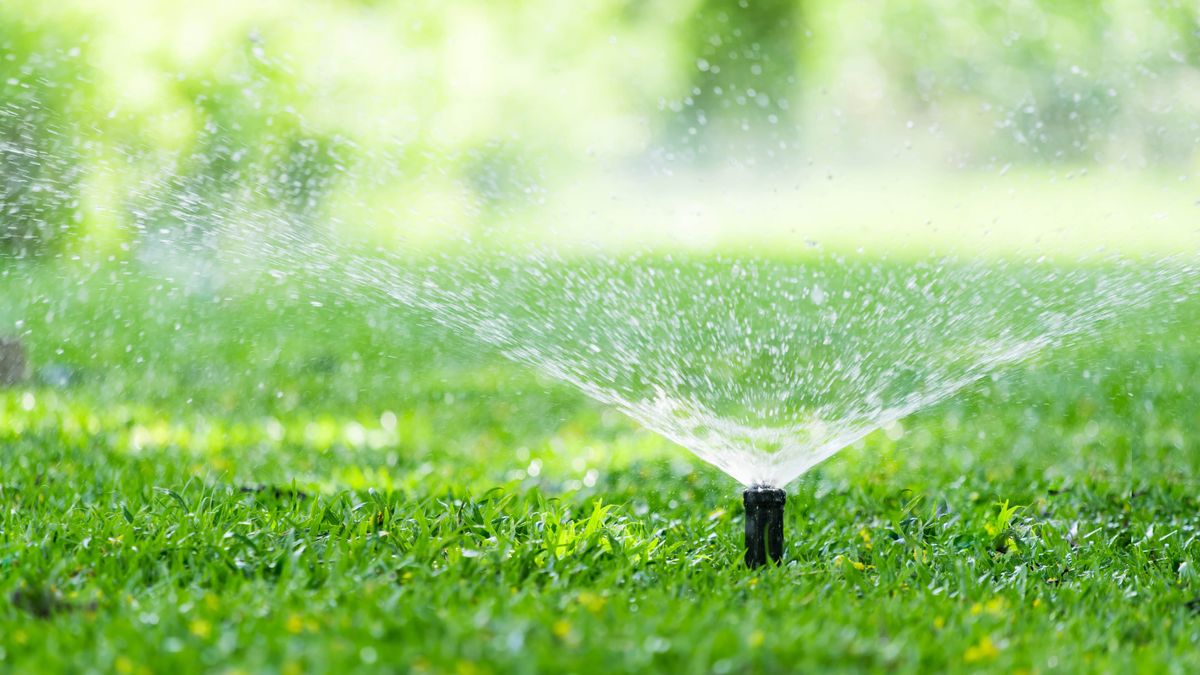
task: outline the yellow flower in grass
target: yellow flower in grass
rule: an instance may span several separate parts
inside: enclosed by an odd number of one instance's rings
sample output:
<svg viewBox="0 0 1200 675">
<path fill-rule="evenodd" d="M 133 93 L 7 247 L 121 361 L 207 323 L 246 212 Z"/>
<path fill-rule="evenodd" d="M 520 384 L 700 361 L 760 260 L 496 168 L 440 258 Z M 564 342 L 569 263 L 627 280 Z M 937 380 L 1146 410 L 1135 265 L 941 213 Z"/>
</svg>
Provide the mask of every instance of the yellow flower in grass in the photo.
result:
<svg viewBox="0 0 1200 675">
<path fill-rule="evenodd" d="M 487 671 L 485 671 L 479 667 L 479 665 L 473 662 L 465 660 L 460 660 L 456 662 L 455 671 L 456 675 L 479 675 Z"/>
<path fill-rule="evenodd" d="M 1002 597 L 995 597 L 985 603 L 975 603 L 970 607 L 970 615 L 978 615 L 985 612 L 993 616 L 998 616 L 1002 615 L 1007 605 L 1006 600 Z"/>
<path fill-rule="evenodd" d="M 607 603 L 607 598 L 595 593 L 588 591 L 584 591 L 579 594 L 577 600 L 580 605 L 593 614 L 597 614 L 601 612 Z"/>
<path fill-rule="evenodd" d="M 873 550 L 872 538 L 870 532 L 864 527 L 859 530 L 858 534 L 864 543 L 868 550 Z"/>
<path fill-rule="evenodd" d="M 848 562 L 855 569 L 859 571 L 863 571 L 874 568 L 874 566 L 869 566 L 859 561 L 851 560 L 840 554 L 834 558 L 833 563 L 835 567 L 840 567 L 844 562 Z"/>
<path fill-rule="evenodd" d="M 756 648 L 761 646 L 765 640 L 765 634 L 760 630 L 755 630 L 748 635 L 748 643 L 751 648 Z"/>
<path fill-rule="evenodd" d="M 288 618 L 285 625 L 287 631 L 292 634 L 297 634 L 303 631 L 304 627 L 303 619 L 297 614 L 293 613 Z"/>
<path fill-rule="evenodd" d="M 999 650 L 989 636 L 984 636 L 980 641 L 966 650 L 963 658 L 966 663 L 972 663 L 980 661 L 993 659 L 999 654 Z"/>
<path fill-rule="evenodd" d="M 189 632 L 193 635 L 202 639 L 206 639 L 210 637 L 212 632 L 212 627 L 211 623 L 203 619 L 195 619 L 189 623 Z"/>
</svg>

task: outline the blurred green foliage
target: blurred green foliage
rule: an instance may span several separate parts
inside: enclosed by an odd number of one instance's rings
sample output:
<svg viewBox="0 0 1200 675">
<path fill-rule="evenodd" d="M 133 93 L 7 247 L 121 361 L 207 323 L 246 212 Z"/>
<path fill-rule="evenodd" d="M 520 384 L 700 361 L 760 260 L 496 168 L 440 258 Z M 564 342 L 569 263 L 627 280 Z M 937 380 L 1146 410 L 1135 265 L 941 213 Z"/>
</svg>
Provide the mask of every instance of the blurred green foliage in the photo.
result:
<svg viewBox="0 0 1200 675">
<path fill-rule="evenodd" d="M 84 153 L 84 130 L 91 114 L 79 101 L 86 87 L 86 66 L 81 62 L 78 38 L 67 29 L 27 21 L 11 10 L 0 6 L 0 252 L 22 256 L 44 252 L 67 234 L 78 221 L 80 171 Z"/>
<path fill-rule="evenodd" d="M 990 171 L 1006 163 L 1192 168 L 1196 165 L 1200 112 L 1200 12 L 1194 3 L 1081 0 L 959 3 L 948 0 L 873 0 L 851 4 L 818 0 L 596 0 L 567 8 L 546 0 L 528 3 L 353 2 L 326 0 L 241 2 L 218 0 L 201 9 L 185 2 L 11 0 L 0 14 L 0 153 L 3 250 L 24 253 L 52 250 L 77 223 L 92 232 L 131 221 L 146 229 L 202 233 L 221 220 L 255 218 L 308 227 L 323 219 L 441 225 L 488 221 L 538 201 L 538 195 L 591 169 L 696 159 L 762 165 L 818 161 L 896 164 L 896 146 L 917 147 L 907 161 Z"/>
<path fill-rule="evenodd" d="M 748 142 L 758 141 L 770 146 L 794 135 L 788 131 L 797 122 L 789 98 L 800 88 L 803 46 L 806 38 L 801 32 L 805 1 L 792 0 L 767 0 L 755 2 L 720 0 L 700 0 L 686 22 L 686 55 L 691 61 L 683 66 L 684 72 L 691 71 L 689 96 L 679 110 L 689 136 L 724 138 L 724 144 L 715 148 L 699 147 L 697 155 L 740 154 Z"/>
<path fill-rule="evenodd" d="M 147 226 L 176 228 L 185 238 L 200 238 L 222 220 L 251 217 L 258 211 L 279 216 L 286 224 L 310 228 L 320 215 L 327 196 L 346 167 L 343 158 L 348 149 L 343 138 L 311 130 L 297 109 L 305 95 L 286 68 L 265 58 L 261 37 L 250 33 L 239 46 L 233 58 L 220 60 L 209 72 L 180 74 L 170 93 L 180 101 L 191 101 L 197 129 L 186 138 L 173 166 L 168 166 L 163 181 L 144 195 L 139 213 Z"/>
</svg>

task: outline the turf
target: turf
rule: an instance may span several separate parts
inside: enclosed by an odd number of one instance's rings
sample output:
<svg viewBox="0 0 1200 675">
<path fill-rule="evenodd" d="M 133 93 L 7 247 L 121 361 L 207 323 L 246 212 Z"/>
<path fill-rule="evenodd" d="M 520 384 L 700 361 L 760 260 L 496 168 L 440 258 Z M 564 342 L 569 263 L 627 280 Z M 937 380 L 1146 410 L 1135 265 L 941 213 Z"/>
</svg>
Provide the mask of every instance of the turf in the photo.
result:
<svg viewBox="0 0 1200 675">
<path fill-rule="evenodd" d="M 785 566 L 751 572 L 740 566 L 740 491 L 732 481 L 621 417 L 417 316 L 331 297 L 191 291 L 105 266 L 87 272 L 28 267 L 0 274 L 0 321 L 24 335 L 34 367 L 31 382 L 0 391 L 0 671 L 235 672 L 379 671 L 457 673 L 584 672 L 767 672 L 793 669 L 1016 672 L 1194 672 L 1200 668 L 1200 612 L 1197 414 L 1200 393 L 1200 305 L 1151 306 L 1107 326 L 1093 339 L 1048 353 L 866 439 L 805 476 L 789 492 Z"/>
</svg>

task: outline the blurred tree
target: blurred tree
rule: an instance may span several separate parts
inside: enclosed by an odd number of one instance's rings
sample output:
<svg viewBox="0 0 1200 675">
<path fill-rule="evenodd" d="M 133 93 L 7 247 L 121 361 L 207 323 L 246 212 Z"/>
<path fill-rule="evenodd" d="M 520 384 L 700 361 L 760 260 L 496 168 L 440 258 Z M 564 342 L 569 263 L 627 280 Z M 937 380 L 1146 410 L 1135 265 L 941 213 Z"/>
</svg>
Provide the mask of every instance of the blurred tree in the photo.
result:
<svg viewBox="0 0 1200 675">
<path fill-rule="evenodd" d="M 1079 0 L 1014 4 L 992 0 L 966 4 L 930 1 L 892 0 L 885 4 L 885 24 L 892 29 L 881 32 L 880 59 L 900 93 L 919 116 L 954 107 L 976 109 L 975 119 L 951 120 L 950 133 L 969 142 L 959 144 L 971 151 L 1010 160 L 1031 160 L 1043 162 L 1076 162 L 1088 160 L 1101 151 L 1119 110 L 1109 93 L 1114 75 L 1105 54 L 1105 44 L 1113 25 L 1102 0 Z"/>
<path fill-rule="evenodd" d="M 1162 0 L 1147 4 L 1150 11 L 1163 28 L 1164 38 L 1142 67 L 1142 77 L 1152 83 L 1151 90 L 1137 100 L 1140 108 L 1137 119 L 1148 161 L 1193 168 L 1200 159 L 1200 90 L 1200 4 L 1192 0 Z M 1164 76 L 1155 77 L 1158 72 Z"/>
<path fill-rule="evenodd" d="M 332 192 L 350 154 L 349 142 L 308 129 L 302 115 L 305 97 L 292 69 L 268 56 L 261 37 L 255 32 L 246 38 L 239 53 L 177 78 L 174 93 L 199 123 L 166 181 L 137 200 L 131 208 L 145 230 L 168 235 L 199 247 L 210 242 L 222 223 L 268 222 L 296 229 L 310 228 L 319 220 L 326 197 Z"/>
<path fill-rule="evenodd" d="M 83 44 L 74 36 L 31 23 L 0 8 L 0 253 L 26 257 L 51 252 L 71 234 L 80 220 L 80 197 L 82 142 L 79 131 L 84 118 L 74 100 L 86 85 L 86 68 L 81 57 Z"/>
<path fill-rule="evenodd" d="M 801 48 L 804 36 L 805 1 L 799 0 L 699 0 L 685 26 L 687 46 L 683 69 L 688 74 L 688 95 L 677 108 L 678 121 L 674 126 L 683 131 L 685 145 L 695 136 L 694 149 L 697 155 L 734 153 L 740 155 L 760 144 L 772 147 L 791 135 L 794 105 L 791 99 L 801 78 Z"/>
<path fill-rule="evenodd" d="M 340 138 L 328 138 L 312 132 L 291 134 L 288 140 L 271 149 L 265 159 L 269 168 L 266 174 L 265 195 L 270 203 L 278 206 L 283 217 L 297 229 L 310 229 L 316 226 L 327 198 L 334 189 L 341 173 L 345 169 L 346 157 L 350 151 L 348 143 Z"/>
<path fill-rule="evenodd" d="M 1200 4 L 1190 0 L 1167 0 L 1148 4 L 1155 16 L 1169 28 L 1168 56 L 1175 62 L 1185 64 L 1193 68 L 1200 68 Z"/>
</svg>

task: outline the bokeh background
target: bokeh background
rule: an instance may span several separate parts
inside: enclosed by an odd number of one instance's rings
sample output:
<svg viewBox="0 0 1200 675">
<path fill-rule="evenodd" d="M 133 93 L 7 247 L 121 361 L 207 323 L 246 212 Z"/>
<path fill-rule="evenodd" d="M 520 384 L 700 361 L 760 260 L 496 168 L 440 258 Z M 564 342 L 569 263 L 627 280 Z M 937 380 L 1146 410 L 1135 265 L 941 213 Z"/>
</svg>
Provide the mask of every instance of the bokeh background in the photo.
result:
<svg viewBox="0 0 1200 675">
<path fill-rule="evenodd" d="M 465 235 L 520 240 L 701 248 L 875 246 L 886 250 L 960 248 L 982 251 L 1110 247 L 1143 253 L 1194 247 L 1200 119 L 1200 31 L 1195 4 L 1185 1 L 1088 0 L 961 3 L 937 0 L 876 0 L 848 3 L 819 0 L 620 0 L 439 3 L 327 0 L 178 2 L 10 0 L 0 11 L 0 121 L 4 249 L 51 255 L 112 254 L 148 231 L 183 229 L 198 237 L 214 222 L 280 220 L 301 228 L 334 227 L 412 247 L 456 243 Z"/>
</svg>

